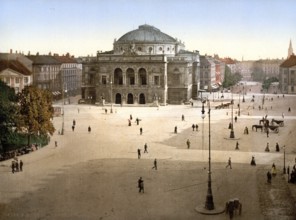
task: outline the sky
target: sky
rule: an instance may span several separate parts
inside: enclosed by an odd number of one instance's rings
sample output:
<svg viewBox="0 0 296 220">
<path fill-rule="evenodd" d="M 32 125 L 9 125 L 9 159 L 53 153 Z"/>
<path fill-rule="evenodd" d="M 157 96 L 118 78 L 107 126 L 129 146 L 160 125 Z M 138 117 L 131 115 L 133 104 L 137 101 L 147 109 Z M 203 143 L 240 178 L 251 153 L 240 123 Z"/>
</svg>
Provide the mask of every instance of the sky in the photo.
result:
<svg viewBox="0 0 296 220">
<path fill-rule="evenodd" d="M 11 50 L 20 52 L 35 54 L 39 52 L 40 54 L 57 53 L 61 55 L 68 52 L 76 57 L 80 56 L 95 55 L 98 50 L 107 51 L 113 49 L 114 38 L 118 39 L 127 32 L 137 29 L 139 25 L 147 24 L 155 27 L 167 34 L 184 42 L 187 50 L 198 50 L 201 55 L 212 55 L 217 54 L 221 57 L 229 57 L 239 60 L 251 60 L 283 58 L 287 57 L 289 42 L 292 41 L 294 52 L 296 51 L 296 0 L 290 0 L 7 0 L 0 0 L 0 52 L 5 53 Z"/>
</svg>

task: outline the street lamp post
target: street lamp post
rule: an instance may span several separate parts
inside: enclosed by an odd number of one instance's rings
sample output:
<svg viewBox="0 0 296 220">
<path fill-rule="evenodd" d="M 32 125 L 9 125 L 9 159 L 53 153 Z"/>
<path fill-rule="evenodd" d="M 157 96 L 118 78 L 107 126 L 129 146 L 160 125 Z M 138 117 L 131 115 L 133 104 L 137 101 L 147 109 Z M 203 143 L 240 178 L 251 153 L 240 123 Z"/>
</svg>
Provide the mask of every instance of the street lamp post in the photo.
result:
<svg viewBox="0 0 296 220">
<path fill-rule="evenodd" d="M 208 181 L 208 186 L 206 200 L 205 205 L 205 209 L 209 210 L 213 210 L 215 208 L 214 205 L 213 197 L 212 193 L 211 182 L 211 134 L 210 125 L 211 127 L 210 120 L 210 110 L 211 112 L 210 106 L 210 102 L 208 99 L 208 109 L 209 127 L 209 160 Z M 201 109 L 202 114 L 202 118 L 206 117 L 205 116 L 205 114 L 204 103 L 207 101 L 203 101 L 202 104 L 202 111 Z"/>
<path fill-rule="evenodd" d="M 243 97 L 242 101 L 244 104 L 245 100 L 244 93 L 245 95 L 244 89 L 244 85 L 243 87 Z"/>
<path fill-rule="evenodd" d="M 233 123 L 233 108 L 234 102 L 233 97 L 233 93 L 231 93 L 232 98 L 231 103 L 232 108 L 231 115 L 231 125 L 230 138 L 235 138 L 234 131 L 233 126 L 234 128 Z"/>
<path fill-rule="evenodd" d="M 241 90 L 239 93 L 239 101 L 238 108 L 239 106 L 238 112 L 238 116 L 240 116 L 240 96 Z"/>
<path fill-rule="evenodd" d="M 284 161 L 283 174 L 286 174 L 286 170 L 285 161 L 285 145 L 283 146 L 284 154 Z"/>
<path fill-rule="evenodd" d="M 68 91 L 67 90 L 66 91 L 63 83 L 62 92 L 62 124 L 61 135 L 64 135 L 64 113 L 65 115 L 64 107 L 65 101 L 64 97 L 64 93 Z"/>
<path fill-rule="evenodd" d="M 112 88 L 112 79 L 110 83 L 111 87 L 111 93 L 110 91 L 111 96 L 110 100 L 111 102 L 111 106 L 110 113 L 113 113 L 113 96 L 112 91 L 113 93 Z"/>
</svg>

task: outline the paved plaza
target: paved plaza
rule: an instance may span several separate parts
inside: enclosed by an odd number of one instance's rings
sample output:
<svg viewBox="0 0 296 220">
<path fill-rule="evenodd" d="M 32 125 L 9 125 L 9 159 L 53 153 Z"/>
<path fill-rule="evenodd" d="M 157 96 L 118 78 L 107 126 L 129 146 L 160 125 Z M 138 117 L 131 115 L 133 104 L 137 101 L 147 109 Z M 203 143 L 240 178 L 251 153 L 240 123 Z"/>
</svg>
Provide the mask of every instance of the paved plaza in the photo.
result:
<svg viewBox="0 0 296 220">
<path fill-rule="evenodd" d="M 208 166 L 209 128 L 208 107 L 205 106 L 206 116 L 204 121 L 201 117 L 201 103 L 196 101 L 193 106 L 189 105 L 150 107 L 127 107 L 113 106 L 113 114 L 109 113 L 111 106 L 99 106 L 79 105 L 73 102 L 64 106 L 64 135 L 57 134 L 62 127 L 63 117 L 55 117 L 53 121 L 57 130 L 51 138 L 50 144 L 37 151 L 20 157 L 24 162 L 24 171 L 12 175 L 10 167 L 11 160 L 0 163 L 1 180 L 0 185 L 0 219 L 135 219 L 230 219 L 225 213 L 218 215 L 201 215 L 194 209 L 204 205 L 207 191 Z M 285 165 L 291 168 L 295 164 L 296 150 L 296 116 L 296 96 L 265 95 L 264 108 L 259 110 L 258 106 L 262 104 L 263 95 L 255 94 L 255 102 L 251 102 L 252 93 L 245 95 L 246 102 L 242 103 L 242 96 L 234 95 L 234 115 L 239 119 L 234 124 L 235 139 L 229 139 L 230 131 L 228 127 L 231 120 L 231 108 L 215 109 L 219 104 L 229 102 L 232 97 L 230 93 L 224 94 L 224 99 L 219 98 L 221 94 L 215 94 L 208 97 L 211 104 L 211 138 L 212 186 L 215 205 L 224 207 L 228 200 L 238 198 L 242 205 L 242 215 L 235 215 L 234 219 L 295 219 L 296 185 L 287 183 L 287 175 L 283 175 L 284 157 L 284 144 L 285 146 Z M 259 120 L 266 115 L 269 120 L 273 119 L 284 119 L 284 127 L 280 127 L 278 133 L 271 131 L 268 138 L 265 132 L 252 131 L 252 125 L 259 124 Z M 277 168 L 277 174 L 272 180 L 272 184 L 266 184 L 266 174 L 274 162 Z M 140 194 L 137 187 L 138 178 L 143 177 L 145 192 Z M 249 166 L 253 155 L 258 166 Z M 158 162 L 158 170 L 152 169 L 155 157 Z M 229 157 L 231 157 L 232 169 L 226 167 Z M 277 141 L 281 148 L 279 153 L 274 150 Z M 198 124 L 198 131 L 192 131 L 192 124 Z M 129 115 L 133 115 L 132 125 L 128 126 Z M 148 153 L 144 153 L 144 143 L 148 144 Z M 76 122 L 75 131 L 71 129 L 74 118 Z M 137 154 L 137 148 L 141 148 L 141 160 Z M 247 125 L 250 134 L 244 134 L 244 129 Z M 270 152 L 264 151 L 268 142 L 270 147 Z M 240 117 L 237 105 L 240 100 Z M 140 119 L 139 126 L 135 122 L 136 118 Z M 190 142 L 190 149 L 186 143 L 188 138 Z M 239 145 L 239 150 L 235 150 L 237 141 Z M 176 125 L 178 133 L 173 133 Z M 90 125 L 92 132 L 87 132 Z M 144 130 L 140 136 L 140 128 Z M 55 140 L 59 144 L 55 148 Z M 292 112 L 287 112 L 290 106 Z M 60 102 L 55 106 L 62 106 Z M 184 120 L 180 119 L 184 115 Z"/>
</svg>

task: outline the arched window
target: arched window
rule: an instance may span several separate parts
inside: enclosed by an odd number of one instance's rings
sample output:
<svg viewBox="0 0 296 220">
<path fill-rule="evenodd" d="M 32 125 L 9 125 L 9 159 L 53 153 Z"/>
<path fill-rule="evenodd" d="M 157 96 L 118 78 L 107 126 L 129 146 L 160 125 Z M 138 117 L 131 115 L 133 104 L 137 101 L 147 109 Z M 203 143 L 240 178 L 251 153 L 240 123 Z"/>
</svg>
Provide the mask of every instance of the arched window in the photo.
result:
<svg viewBox="0 0 296 220">
<path fill-rule="evenodd" d="M 120 68 L 116 68 L 114 72 L 114 85 L 123 85 L 123 77 L 122 70 Z"/>
<path fill-rule="evenodd" d="M 127 79 L 127 83 L 130 85 L 135 85 L 135 73 L 133 69 L 132 68 L 128 68 L 126 73 Z"/>
<path fill-rule="evenodd" d="M 138 73 L 139 83 L 141 85 L 147 85 L 147 74 L 145 69 L 144 68 L 140 68 Z"/>
</svg>

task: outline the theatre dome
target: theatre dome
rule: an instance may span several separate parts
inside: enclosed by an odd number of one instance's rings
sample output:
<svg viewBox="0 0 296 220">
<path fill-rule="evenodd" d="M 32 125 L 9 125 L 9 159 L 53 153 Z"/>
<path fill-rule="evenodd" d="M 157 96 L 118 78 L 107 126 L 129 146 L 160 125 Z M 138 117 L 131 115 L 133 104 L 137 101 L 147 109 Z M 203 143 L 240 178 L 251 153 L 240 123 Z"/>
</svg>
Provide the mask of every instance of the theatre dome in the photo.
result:
<svg viewBox="0 0 296 220">
<path fill-rule="evenodd" d="M 153 26 L 145 24 L 146 25 L 141 25 L 135 30 L 129 32 L 120 37 L 119 39 L 114 41 L 114 54 L 136 54 L 140 55 L 151 54 L 160 55 L 158 54 L 174 55 L 181 49 L 185 48 L 184 44 L 176 39 L 162 32 L 158 29 Z"/>
<path fill-rule="evenodd" d="M 153 26 L 151 26 L 146 24 L 144 25 L 140 25 L 138 29 L 131 31 L 125 34 L 121 37 L 119 38 L 117 42 L 123 42 L 121 43 L 132 42 L 134 43 L 139 42 L 144 42 L 149 43 L 147 42 L 156 43 L 175 43 L 178 41 L 177 40 L 170 36 L 162 32 L 158 29 Z"/>
</svg>

